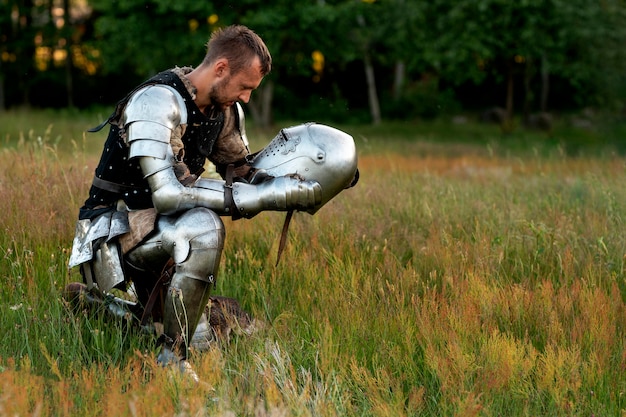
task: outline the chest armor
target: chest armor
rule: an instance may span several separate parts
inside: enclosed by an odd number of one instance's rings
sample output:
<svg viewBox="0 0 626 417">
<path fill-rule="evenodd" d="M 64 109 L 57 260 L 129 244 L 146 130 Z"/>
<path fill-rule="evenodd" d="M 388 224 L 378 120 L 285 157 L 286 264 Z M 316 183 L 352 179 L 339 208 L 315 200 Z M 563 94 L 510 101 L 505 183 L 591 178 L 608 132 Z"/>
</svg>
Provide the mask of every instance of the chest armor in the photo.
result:
<svg viewBox="0 0 626 417">
<path fill-rule="evenodd" d="M 185 149 L 183 160 L 192 173 L 200 174 L 224 125 L 224 112 L 219 112 L 213 117 L 209 117 L 199 110 L 181 79 L 171 69 L 158 74 L 140 85 L 116 105 L 116 109 L 106 122 L 91 131 L 97 131 L 110 122 L 110 130 L 98 165 L 95 171 L 96 180 L 96 184 L 92 185 L 87 199 L 79 214 L 79 218 L 92 218 L 104 211 L 114 208 L 118 200 L 122 199 L 130 209 L 143 209 L 153 207 L 150 188 L 142 173 L 138 159 L 128 159 L 129 148 L 125 141 L 123 128 L 117 126 L 125 106 L 134 92 L 148 85 L 163 84 L 173 87 L 184 99 L 188 116 L 186 130 L 182 138 Z M 104 182 L 110 186 L 103 186 Z"/>
</svg>

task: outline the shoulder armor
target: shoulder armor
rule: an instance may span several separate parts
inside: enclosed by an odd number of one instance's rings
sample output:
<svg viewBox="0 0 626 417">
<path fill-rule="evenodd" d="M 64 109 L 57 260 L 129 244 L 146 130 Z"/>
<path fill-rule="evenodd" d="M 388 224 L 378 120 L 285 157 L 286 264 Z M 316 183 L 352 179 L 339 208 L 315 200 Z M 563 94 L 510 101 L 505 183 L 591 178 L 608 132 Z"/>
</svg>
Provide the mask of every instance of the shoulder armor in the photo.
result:
<svg viewBox="0 0 626 417">
<path fill-rule="evenodd" d="M 174 128 L 178 125 L 187 123 L 187 112 L 184 100 L 180 94 L 172 87 L 165 85 L 158 84 L 144 87 L 133 94 L 126 106 L 122 118 L 122 126 L 138 121 L 144 121 L 158 123 L 170 129 Z"/>
<path fill-rule="evenodd" d="M 167 149 L 170 145 L 170 140 L 173 130 L 187 123 L 187 110 L 182 96 L 172 87 L 158 84 L 145 87 L 137 91 L 130 99 L 123 112 L 122 123 L 126 130 L 126 139 L 131 148 L 129 157 L 150 156 L 161 159 L 165 158 Z"/>
</svg>

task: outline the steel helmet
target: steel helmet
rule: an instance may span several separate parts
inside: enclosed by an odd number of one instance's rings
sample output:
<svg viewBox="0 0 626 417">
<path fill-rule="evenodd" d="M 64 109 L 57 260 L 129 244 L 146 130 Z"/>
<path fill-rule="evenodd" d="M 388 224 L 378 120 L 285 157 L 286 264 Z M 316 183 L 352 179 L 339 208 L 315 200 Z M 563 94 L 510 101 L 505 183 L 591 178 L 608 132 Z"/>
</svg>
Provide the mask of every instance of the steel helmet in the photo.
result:
<svg viewBox="0 0 626 417">
<path fill-rule="evenodd" d="M 353 137 L 342 131 L 322 124 L 312 123 L 306 123 L 299 125 L 282 129 L 279 133 L 267 146 L 252 157 L 251 164 L 253 168 L 263 170 L 269 175 L 276 177 L 295 174 L 306 180 L 315 180 L 321 185 L 322 193 L 321 203 L 306 212 L 313 214 L 340 192 L 345 189 L 355 185 L 358 180 L 357 155 Z"/>
</svg>

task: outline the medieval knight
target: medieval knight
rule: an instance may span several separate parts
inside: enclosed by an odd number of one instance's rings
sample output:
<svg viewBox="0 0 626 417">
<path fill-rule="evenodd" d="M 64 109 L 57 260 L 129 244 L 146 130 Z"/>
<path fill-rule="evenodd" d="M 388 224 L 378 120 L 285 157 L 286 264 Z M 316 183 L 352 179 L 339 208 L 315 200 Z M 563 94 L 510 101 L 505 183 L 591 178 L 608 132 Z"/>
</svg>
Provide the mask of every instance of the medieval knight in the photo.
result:
<svg viewBox="0 0 626 417">
<path fill-rule="evenodd" d="M 242 109 L 238 104 L 209 116 L 199 111 L 193 100 L 193 89 L 183 76 L 188 69 L 176 68 L 159 74 L 140 86 L 119 103 L 115 111 L 107 121 L 111 127 L 87 200 L 80 210 L 69 266 L 79 266 L 87 288 L 105 295 L 115 288 L 125 288 L 131 281 L 136 288 L 140 315 L 149 310 L 152 319 L 163 322 L 162 348 L 157 359 L 164 364 L 175 362 L 185 366 L 187 347 L 199 323 L 206 328 L 203 312 L 208 300 L 210 287 L 215 282 L 225 237 L 224 226 L 220 216 L 251 218 L 262 211 L 304 211 L 313 214 L 343 189 L 353 185 L 357 177 L 357 157 L 352 137 L 331 127 L 313 123 L 304 124 L 281 130 L 265 149 L 255 154 L 249 152 Z M 212 162 L 223 179 L 201 177 L 207 159 Z M 161 306 L 154 294 L 159 279 L 166 290 Z"/>
</svg>

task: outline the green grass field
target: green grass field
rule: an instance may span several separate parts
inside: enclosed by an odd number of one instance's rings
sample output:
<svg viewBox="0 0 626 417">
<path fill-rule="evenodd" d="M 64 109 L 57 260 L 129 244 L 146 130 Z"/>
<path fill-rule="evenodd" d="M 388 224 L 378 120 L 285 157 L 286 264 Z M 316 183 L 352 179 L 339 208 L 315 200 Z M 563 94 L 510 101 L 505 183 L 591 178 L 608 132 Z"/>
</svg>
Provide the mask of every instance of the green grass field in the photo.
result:
<svg viewBox="0 0 626 417">
<path fill-rule="evenodd" d="M 284 213 L 266 212 L 250 220 L 226 220 L 227 239 L 215 293 L 236 298 L 267 327 L 254 335 L 238 337 L 190 360 L 206 385 L 200 385 L 156 365 L 153 338 L 121 323 L 68 308 L 60 294 L 66 283 L 81 279 L 67 264 L 77 211 L 86 195 L 105 134 L 84 137 L 83 130 L 98 124 L 106 114 L 20 111 L 0 114 L 0 280 L 0 415 L 45 416 L 626 416 L 626 185 L 626 158 L 622 153 L 623 125 L 583 131 L 562 123 L 549 134 L 519 130 L 503 137 L 498 128 L 471 122 L 459 126 L 444 121 L 356 127 L 338 126 L 354 136 L 359 150 L 360 182 L 354 189 L 346 190 L 314 216 L 296 212 L 292 221 L 287 246 L 278 267 L 274 265 Z M 248 133 L 255 151 L 275 135 L 250 125 Z"/>
</svg>

